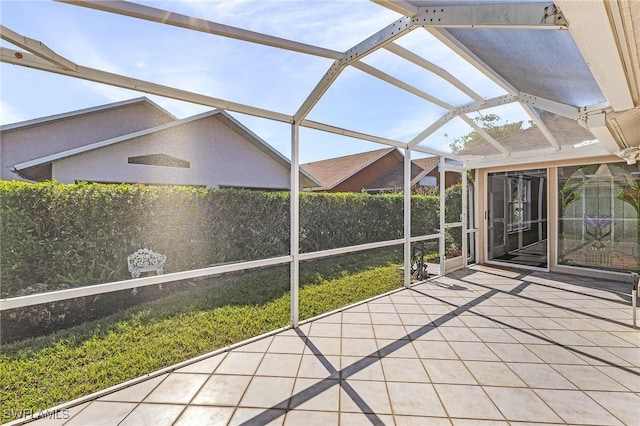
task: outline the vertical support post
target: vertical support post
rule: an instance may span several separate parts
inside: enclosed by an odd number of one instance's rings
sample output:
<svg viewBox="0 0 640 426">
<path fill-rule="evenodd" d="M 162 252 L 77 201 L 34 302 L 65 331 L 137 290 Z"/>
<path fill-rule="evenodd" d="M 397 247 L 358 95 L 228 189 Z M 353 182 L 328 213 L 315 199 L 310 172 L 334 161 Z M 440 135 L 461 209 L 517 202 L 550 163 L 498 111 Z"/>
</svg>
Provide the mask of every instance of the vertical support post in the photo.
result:
<svg viewBox="0 0 640 426">
<path fill-rule="evenodd" d="M 547 269 L 551 271 L 557 267 L 558 230 L 559 216 L 560 212 L 557 194 L 559 193 L 558 180 L 558 167 L 549 167 L 547 170 L 548 178 L 546 183 L 547 185 L 547 201 L 547 232 L 546 236 L 547 240 L 547 258 L 548 260 Z"/>
<path fill-rule="evenodd" d="M 467 267 L 468 249 L 468 187 L 467 174 L 466 170 L 461 171 L 462 178 L 461 205 L 462 213 L 461 211 L 462 231 L 462 240 L 461 245 L 463 261 L 463 267 L 466 268 Z"/>
<path fill-rule="evenodd" d="M 290 272 L 290 319 L 292 327 L 297 327 L 299 322 L 299 196 L 300 190 L 299 157 L 299 125 L 293 122 L 291 137 L 291 162 L 290 207 L 290 253 L 292 257 Z"/>
<path fill-rule="evenodd" d="M 440 218 L 439 223 L 440 231 L 439 246 L 440 268 L 440 275 L 445 275 L 445 226 L 446 222 L 445 217 L 445 200 L 446 194 L 445 189 L 446 183 L 445 158 L 440 156 L 439 169 L 439 198 Z"/>
<path fill-rule="evenodd" d="M 405 240 L 404 245 L 404 284 L 407 288 L 411 283 L 411 274 L 410 270 L 411 266 L 411 190 L 411 149 L 407 146 L 404 153 L 404 189 L 403 193 L 404 203 L 404 236 Z"/>
<path fill-rule="evenodd" d="M 637 328 L 637 305 L 638 287 L 640 283 L 640 273 L 632 273 L 631 275 L 633 283 L 632 286 L 632 290 L 631 294 L 632 298 L 632 311 L 633 309 L 632 315 L 633 327 Z"/>
</svg>

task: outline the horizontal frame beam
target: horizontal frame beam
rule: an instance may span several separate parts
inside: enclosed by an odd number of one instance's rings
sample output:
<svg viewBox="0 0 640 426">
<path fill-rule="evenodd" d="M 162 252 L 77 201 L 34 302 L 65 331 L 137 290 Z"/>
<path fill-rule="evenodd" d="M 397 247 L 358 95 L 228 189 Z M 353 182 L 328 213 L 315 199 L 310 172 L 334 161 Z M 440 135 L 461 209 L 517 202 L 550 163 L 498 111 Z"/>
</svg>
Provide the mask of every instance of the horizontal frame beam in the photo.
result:
<svg viewBox="0 0 640 426">
<path fill-rule="evenodd" d="M 380 79 L 399 88 L 423 99 L 448 111 L 455 109 L 454 106 L 419 89 L 401 80 L 383 72 L 363 62 L 355 62 L 351 66 Z"/>
<path fill-rule="evenodd" d="M 478 102 L 482 102 L 485 100 L 478 94 L 444 69 L 409 50 L 395 43 L 389 43 L 384 48 L 390 52 L 393 53 L 402 58 L 419 66 L 443 79 L 471 98 Z"/>
<path fill-rule="evenodd" d="M 302 253 L 298 256 L 301 261 L 314 259 L 342 254 L 385 247 L 396 245 L 400 245 L 404 243 L 404 239 L 397 239 L 395 240 L 390 240 L 378 242 L 362 244 L 360 245 L 343 247 L 307 253 Z"/>
<path fill-rule="evenodd" d="M 565 104 L 544 98 L 523 92 L 518 93 L 518 102 L 562 116 L 574 120 L 578 120 L 580 116 L 579 108 L 575 106 Z"/>
<path fill-rule="evenodd" d="M 300 126 L 313 129 L 327 132 L 357 139 L 402 148 L 406 148 L 407 144 L 403 142 L 371 135 L 322 123 L 317 122 L 305 119 L 299 123 Z"/>
<path fill-rule="evenodd" d="M 539 3 L 490 4 L 420 7 L 417 16 L 419 25 L 426 27 L 455 28 L 495 28 L 538 29 L 547 29 L 552 30 L 567 29 L 567 23 L 562 14 L 552 2 Z"/>
<path fill-rule="evenodd" d="M 293 121 L 290 115 L 237 103 L 166 86 L 78 65 L 76 71 L 72 71 L 51 63 L 31 54 L 6 48 L 0 48 L 0 61 L 12 64 L 74 77 L 95 82 L 102 83 L 123 88 L 189 102 L 263 118 L 267 118 L 281 122 L 289 123 Z"/>
<path fill-rule="evenodd" d="M 264 34 L 189 16 L 131 2 L 114 0 L 105 1 L 101 0 L 55 0 L 60 2 L 126 16 L 197 31 L 268 46 L 331 59 L 338 59 L 342 57 L 342 53 L 337 51 Z"/>
<path fill-rule="evenodd" d="M 138 288 L 158 284 L 164 284 L 182 280 L 205 277 L 224 273 L 278 265 L 292 262 L 292 256 L 288 255 L 272 258 L 252 261 L 235 263 L 199 269 L 166 274 L 108 283 L 30 295 L 11 298 L 0 299 L 0 311 L 18 308 L 56 301 L 89 296 L 123 290 Z"/>
<path fill-rule="evenodd" d="M 73 71 L 77 70 L 77 65 L 73 62 L 57 54 L 43 43 L 39 41 L 23 36 L 0 24 L 0 38 L 13 44 L 18 47 L 22 48 L 31 53 L 47 61 L 64 68 Z"/>
</svg>

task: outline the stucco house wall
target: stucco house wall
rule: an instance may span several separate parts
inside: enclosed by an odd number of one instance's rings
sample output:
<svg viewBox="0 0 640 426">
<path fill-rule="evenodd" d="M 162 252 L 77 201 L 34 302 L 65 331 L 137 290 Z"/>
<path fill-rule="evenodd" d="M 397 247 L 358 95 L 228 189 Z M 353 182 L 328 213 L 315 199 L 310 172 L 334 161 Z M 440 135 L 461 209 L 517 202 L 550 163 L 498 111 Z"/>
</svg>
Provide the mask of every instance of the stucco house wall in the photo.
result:
<svg viewBox="0 0 640 426">
<path fill-rule="evenodd" d="M 175 120 L 173 116 L 145 98 L 140 98 L 132 100 L 84 110 L 3 126 L 0 130 L 0 180 L 27 180 L 12 171 L 13 165 L 70 149 L 168 123 Z"/>
<path fill-rule="evenodd" d="M 52 178 L 67 183 L 82 181 L 128 183 L 141 182 L 161 184 L 171 184 L 209 186 L 226 186 L 275 189 L 287 189 L 290 185 L 289 170 L 244 137 L 221 121 L 226 118 L 216 115 L 210 115 L 202 118 L 162 130 L 54 161 L 52 171 Z M 129 157 L 149 155 L 165 154 L 190 163 L 190 168 L 134 164 L 128 162 Z"/>
</svg>

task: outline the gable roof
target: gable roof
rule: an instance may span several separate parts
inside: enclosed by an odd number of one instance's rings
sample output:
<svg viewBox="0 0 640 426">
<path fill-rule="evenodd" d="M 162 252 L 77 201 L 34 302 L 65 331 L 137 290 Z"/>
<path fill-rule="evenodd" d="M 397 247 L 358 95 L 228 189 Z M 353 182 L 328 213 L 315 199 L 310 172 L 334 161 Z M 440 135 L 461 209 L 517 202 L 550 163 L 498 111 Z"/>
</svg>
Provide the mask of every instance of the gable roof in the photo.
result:
<svg viewBox="0 0 640 426">
<path fill-rule="evenodd" d="M 403 188 L 404 184 L 404 164 L 401 163 L 394 167 L 386 173 L 375 180 L 364 188 L 368 191 L 374 192 L 396 190 Z M 439 157 L 427 157 L 423 158 L 412 160 L 411 169 L 411 185 L 412 187 L 418 183 L 421 179 L 436 168 L 440 160 Z"/>
<path fill-rule="evenodd" d="M 384 148 L 376 150 L 313 162 L 300 165 L 300 168 L 315 178 L 319 183 L 320 189 L 329 189 L 333 188 L 388 154 L 394 152 L 400 156 L 396 148 Z"/>
<path fill-rule="evenodd" d="M 290 163 L 288 159 L 266 142 L 225 111 L 216 109 L 187 118 L 173 121 L 169 123 L 104 140 L 48 155 L 21 163 L 15 164 L 14 169 L 18 172 L 24 171 L 30 168 L 41 167 L 58 160 L 130 140 L 136 138 L 169 129 L 181 126 L 214 116 L 218 118 L 226 125 L 275 161 L 286 168 L 290 168 Z M 306 172 L 301 171 L 301 173 L 307 180 L 311 186 L 319 184 L 316 180 Z"/>
<path fill-rule="evenodd" d="M 166 115 L 168 119 L 175 120 L 175 116 L 146 97 L 145 96 L 136 98 L 88 108 L 62 113 L 38 118 L 15 123 L 8 124 L 0 126 L 0 132 L 11 130 L 22 129 L 47 123 L 81 116 L 112 109 L 120 108 L 122 107 L 139 103 L 144 103 L 156 109 L 164 115 Z"/>
<path fill-rule="evenodd" d="M 539 113 L 540 118 L 547 128 L 555 137 L 561 147 L 568 147 L 581 142 L 596 139 L 594 135 L 588 130 L 579 125 L 575 120 L 571 120 L 555 114 L 543 111 Z M 496 140 L 510 152 L 514 153 L 536 149 L 552 147 L 549 142 L 537 126 L 534 125 L 528 128 L 519 130 L 512 134 Z M 499 152 L 497 149 L 484 139 L 471 147 L 465 148 L 457 153 L 461 155 L 493 155 Z"/>
</svg>

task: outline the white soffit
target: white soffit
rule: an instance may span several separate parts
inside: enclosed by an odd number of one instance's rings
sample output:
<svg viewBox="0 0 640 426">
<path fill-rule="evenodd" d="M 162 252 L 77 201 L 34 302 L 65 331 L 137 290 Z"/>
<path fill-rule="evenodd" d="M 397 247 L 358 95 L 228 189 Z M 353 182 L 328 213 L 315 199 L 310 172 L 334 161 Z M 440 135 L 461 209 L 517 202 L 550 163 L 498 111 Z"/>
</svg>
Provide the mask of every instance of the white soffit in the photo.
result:
<svg viewBox="0 0 640 426">
<path fill-rule="evenodd" d="M 634 107 L 625 71 L 604 1 L 600 0 L 585 1 L 565 0 L 555 0 L 569 23 L 569 31 L 587 62 L 591 71 L 614 111 L 623 111 Z"/>
</svg>

